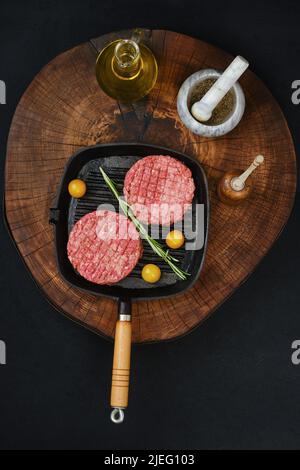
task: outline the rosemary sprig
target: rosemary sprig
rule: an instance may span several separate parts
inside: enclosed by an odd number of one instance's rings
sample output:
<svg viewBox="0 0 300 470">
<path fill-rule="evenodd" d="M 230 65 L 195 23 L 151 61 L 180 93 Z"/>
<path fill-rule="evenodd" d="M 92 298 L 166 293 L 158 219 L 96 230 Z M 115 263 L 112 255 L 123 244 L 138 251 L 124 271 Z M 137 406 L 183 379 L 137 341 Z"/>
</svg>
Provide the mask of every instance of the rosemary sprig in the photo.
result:
<svg viewBox="0 0 300 470">
<path fill-rule="evenodd" d="M 121 208 L 123 212 L 134 224 L 140 234 L 148 243 L 156 254 L 164 260 L 170 267 L 173 271 L 180 279 L 185 280 L 190 274 L 186 272 L 174 264 L 179 261 L 169 254 L 169 250 L 165 251 L 161 244 L 156 240 L 149 236 L 149 235 L 143 224 L 136 218 L 130 206 L 119 194 L 115 184 L 100 166 L 99 169 L 105 182 L 111 191 L 118 201 Z"/>
</svg>

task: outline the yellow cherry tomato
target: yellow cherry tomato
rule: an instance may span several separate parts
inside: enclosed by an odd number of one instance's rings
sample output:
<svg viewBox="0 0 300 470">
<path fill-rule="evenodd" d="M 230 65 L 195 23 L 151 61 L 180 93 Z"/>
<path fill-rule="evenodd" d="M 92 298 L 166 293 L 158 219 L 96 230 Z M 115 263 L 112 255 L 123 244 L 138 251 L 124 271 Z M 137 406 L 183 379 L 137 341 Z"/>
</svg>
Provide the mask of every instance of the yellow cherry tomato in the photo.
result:
<svg viewBox="0 0 300 470">
<path fill-rule="evenodd" d="M 75 198 L 80 198 L 84 196 L 86 192 L 86 184 L 83 180 L 77 179 L 75 179 L 70 181 L 68 186 L 68 190 L 71 196 Z"/>
<path fill-rule="evenodd" d="M 158 282 L 161 276 L 161 271 L 159 267 L 157 265 L 153 264 L 148 264 L 144 266 L 142 270 L 142 277 L 144 280 L 145 281 L 149 283 L 153 283 Z"/>
<path fill-rule="evenodd" d="M 168 247 L 172 249 L 176 249 L 180 248 L 184 244 L 185 240 L 184 236 L 182 232 L 178 230 L 174 230 L 170 232 L 169 232 L 166 238 L 166 243 Z"/>
</svg>

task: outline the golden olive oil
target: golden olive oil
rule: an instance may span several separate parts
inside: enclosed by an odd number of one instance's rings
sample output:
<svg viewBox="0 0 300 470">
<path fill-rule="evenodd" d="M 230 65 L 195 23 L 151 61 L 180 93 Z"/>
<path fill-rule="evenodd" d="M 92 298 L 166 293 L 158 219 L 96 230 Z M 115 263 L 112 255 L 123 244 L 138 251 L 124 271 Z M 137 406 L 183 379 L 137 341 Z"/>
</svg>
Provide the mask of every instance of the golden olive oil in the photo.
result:
<svg viewBox="0 0 300 470">
<path fill-rule="evenodd" d="M 106 94 L 113 98 L 122 102 L 133 102 L 139 100 L 149 93 L 154 86 L 157 78 L 158 70 L 156 59 L 148 47 L 143 44 L 139 44 L 132 40 L 117 40 L 107 45 L 100 53 L 96 62 L 96 76 L 100 86 Z"/>
</svg>

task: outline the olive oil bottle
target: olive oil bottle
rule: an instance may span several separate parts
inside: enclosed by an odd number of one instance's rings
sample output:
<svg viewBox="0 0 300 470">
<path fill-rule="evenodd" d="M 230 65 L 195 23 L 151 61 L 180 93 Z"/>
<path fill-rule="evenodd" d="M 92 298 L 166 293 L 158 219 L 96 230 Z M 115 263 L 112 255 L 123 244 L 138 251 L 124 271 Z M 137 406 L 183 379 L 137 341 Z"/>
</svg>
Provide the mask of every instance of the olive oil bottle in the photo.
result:
<svg viewBox="0 0 300 470">
<path fill-rule="evenodd" d="M 128 38 L 114 41 L 106 46 L 100 53 L 96 62 L 96 76 L 100 86 L 106 94 L 113 98 L 122 102 L 133 102 L 139 100 L 149 93 L 155 84 L 157 78 L 158 70 L 156 59 L 148 47 Z"/>
</svg>

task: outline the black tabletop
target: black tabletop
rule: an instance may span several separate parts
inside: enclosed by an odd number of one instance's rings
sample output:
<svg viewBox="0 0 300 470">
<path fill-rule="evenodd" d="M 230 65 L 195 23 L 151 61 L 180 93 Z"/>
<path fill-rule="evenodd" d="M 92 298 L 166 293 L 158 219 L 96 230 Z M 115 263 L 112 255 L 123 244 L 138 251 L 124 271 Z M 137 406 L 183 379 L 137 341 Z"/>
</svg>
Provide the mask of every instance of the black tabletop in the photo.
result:
<svg viewBox="0 0 300 470">
<path fill-rule="evenodd" d="M 300 367 L 291 362 L 292 342 L 300 338 L 300 291 L 299 287 L 300 221 L 299 217 L 300 199 L 297 194 L 295 207 L 286 229 L 251 277 L 212 317 L 191 334 L 180 340 L 168 343 L 133 347 L 130 406 L 123 425 L 117 426 L 110 423 L 108 406 L 112 355 L 112 344 L 69 321 L 52 308 L 35 285 L 13 245 L 1 219 L 0 281 L 1 291 L 0 340 L 5 341 L 7 349 L 7 365 L 0 365 L 0 449 L 253 449 L 262 448 L 283 449 L 300 447 Z M 0 79 L 7 84 L 7 105 L 0 105 L 1 187 L 2 191 L 7 136 L 13 113 L 22 93 L 39 70 L 59 53 L 77 44 L 110 31 L 138 26 L 173 30 L 203 39 L 233 54 L 241 54 L 249 60 L 252 70 L 264 81 L 280 104 L 289 124 L 297 152 L 300 146 L 300 106 L 292 103 L 292 82 L 300 78 L 299 60 L 300 50 L 300 3 L 296 0 L 238 2 L 234 1 L 168 0 L 118 1 L 2 0 L 0 6 Z"/>
</svg>

